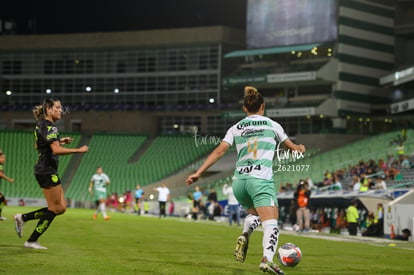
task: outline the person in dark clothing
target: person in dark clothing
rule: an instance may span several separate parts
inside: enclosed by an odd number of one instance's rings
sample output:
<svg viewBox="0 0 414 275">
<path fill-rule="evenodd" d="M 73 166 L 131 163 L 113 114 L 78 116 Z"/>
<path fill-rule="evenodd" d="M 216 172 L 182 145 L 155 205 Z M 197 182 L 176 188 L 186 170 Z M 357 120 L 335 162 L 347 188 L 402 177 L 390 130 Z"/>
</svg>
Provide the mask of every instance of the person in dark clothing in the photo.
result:
<svg viewBox="0 0 414 275">
<path fill-rule="evenodd" d="M 34 133 L 35 139 L 35 146 L 38 152 L 38 160 L 34 168 L 35 175 L 36 179 L 44 194 L 48 206 L 25 214 L 16 214 L 14 217 L 16 233 L 20 237 L 22 237 L 23 227 L 24 223 L 30 220 L 40 219 L 32 234 L 24 244 L 25 247 L 36 249 L 48 249 L 39 244 L 37 240 L 49 227 L 56 215 L 62 215 L 66 210 L 66 202 L 58 171 L 59 155 L 64 155 L 76 153 L 86 153 L 89 147 L 85 145 L 78 148 L 66 148 L 61 145 L 72 143 L 73 139 L 69 137 L 60 137 L 55 122 L 60 119 L 63 113 L 63 109 L 61 103 L 58 99 L 48 98 L 43 101 L 43 105 L 34 106 L 33 113 L 37 122 Z"/>
</svg>

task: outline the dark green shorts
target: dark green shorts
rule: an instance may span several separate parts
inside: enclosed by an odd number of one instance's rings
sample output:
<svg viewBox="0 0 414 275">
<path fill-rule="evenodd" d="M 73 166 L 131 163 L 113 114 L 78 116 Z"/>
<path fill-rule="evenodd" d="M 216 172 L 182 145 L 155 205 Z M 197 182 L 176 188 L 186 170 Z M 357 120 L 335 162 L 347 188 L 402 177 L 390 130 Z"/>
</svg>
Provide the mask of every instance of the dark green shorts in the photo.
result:
<svg viewBox="0 0 414 275">
<path fill-rule="evenodd" d="M 276 195 L 276 191 L 275 186 L 273 181 L 266 180 L 262 179 L 238 179 L 233 181 L 232 185 L 234 194 L 237 199 L 242 206 L 248 209 L 266 206 L 278 206 Z"/>
</svg>

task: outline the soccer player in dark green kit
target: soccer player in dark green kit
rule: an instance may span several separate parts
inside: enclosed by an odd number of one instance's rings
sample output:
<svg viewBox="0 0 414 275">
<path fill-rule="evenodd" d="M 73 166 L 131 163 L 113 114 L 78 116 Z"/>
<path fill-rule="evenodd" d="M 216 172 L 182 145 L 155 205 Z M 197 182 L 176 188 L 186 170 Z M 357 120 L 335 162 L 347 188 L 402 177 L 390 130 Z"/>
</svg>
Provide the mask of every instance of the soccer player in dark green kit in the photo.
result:
<svg viewBox="0 0 414 275">
<path fill-rule="evenodd" d="M 48 249 L 39 244 L 37 240 L 49 227 L 56 215 L 62 215 L 66 210 L 66 202 L 58 173 L 58 163 L 59 155 L 63 155 L 77 153 L 86 153 L 88 149 L 87 145 L 77 148 L 66 148 L 60 145 L 69 144 L 74 140 L 69 137 L 60 138 L 58 130 L 54 123 L 61 118 L 63 111 L 61 103 L 58 99 L 48 98 L 43 101 L 43 105 L 34 106 L 33 113 L 37 122 L 34 133 L 35 137 L 35 146 L 38 152 L 38 160 L 34 168 L 35 176 L 44 194 L 48 206 L 25 214 L 16 214 L 14 217 L 17 235 L 22 238 L 23 224 L 30 220 L 39 219 L 38 223 L 30 237 L 24 244 L 25 247 L 36 249 Z"/>
<path fill-rule="evenodd" d="M 9 177 L 4 174 L 4 169 L 3 167 L 6 160 L 6 156 L 0 149 L 0 182 L 1 184 L 1 180 L 4 179 L 9 182 L 12 183 L 14 183 L 14 179 Z"/>
<path fill-rule="evenodd" d="M 0 149 L 0 187 L 2 179 L 4 179 L 9 182 L 12 183 L 14 183 L 14 179 L 9 177 L 4 174 L 4 169 L 3 167 L 6 160 L 6 156 Z M 0 195 L 0 221 L 3 221 L 7 218 L 3 217 L 2 216 L 2 210 L 4 205 L 6 204 L 6 200 L 3 194 L 1 192 Z"/>
</svg>

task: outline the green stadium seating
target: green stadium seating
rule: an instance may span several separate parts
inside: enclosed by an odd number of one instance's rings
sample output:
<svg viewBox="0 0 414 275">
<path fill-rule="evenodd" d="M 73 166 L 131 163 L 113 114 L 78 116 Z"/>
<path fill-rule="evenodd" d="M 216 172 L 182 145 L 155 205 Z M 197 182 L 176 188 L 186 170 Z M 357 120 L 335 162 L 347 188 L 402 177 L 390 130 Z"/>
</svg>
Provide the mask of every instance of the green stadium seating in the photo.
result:
<svg viewBox="0 0 414 275">
<path fill-rule="evenodd" d="M 0 190 L 4 193 L 5 197 L 42 198 L 43 194 L 36 181 L 34 175 L 34 165 L 37 159 L 37 151 L 35 150 L 33 132 L 29 131 L 0 131 L 0 148 L 5 153 L 7 158 L 5 166 L 5 174 L 15 179 L 15 184 L 8 183 L 3 180 L 0 186 Z M 62 175 L 65 171 L 71 159 L 71 155 L 59 157 L 60 166 L 59 167 L 59 174 Z M 79 134 L 71 134 L 70 136 L 74 138 L 74 143 L 66 146 L 69 147 L 75 147 L 80 136 Z"/>
<path fill-rule="evenodd" d="M 294 187 L 300 179 L 311 178 L 315 183 L 323 180 L 323 175 L 326 170 L 333 171 L 353 165 L 357 163 L 361 160 L 366 161 L 370 159 L 377 161 L 380 159 L 386 160 L 388 154 L 396 155 L 396 145 L 391 143 L 400 133 L 400 131 L 395 131 L 369 137 L 343 146 L 339 148 L 318 154 L 317 150 L 308 151 L 304 158 L 295 162 L 285 161 L 281 163 L 275 161 L 274 166 L 274 178 L 276 183 L 283 185 L 287 183 L 292 183 Z M 404 144 L 405 154 L 411 154 L 414 149 L 414 130 L 408 128 L 407 133 L 407 140 Z M 290 165 L 290 168 L 301 168 L 301 165 L 309 165 L 309 169 L 304 171 L 277 171 L 280 165 Z M 211 184 L 219 190 L 224 183 L 231 183 L 231 179 L 226 178 Z"/>
<path fill-rule="evenodd" d="M 107 173 L 111 180 L 111 184 L 108 188 L 109 192 L 121 194 L 128 190 L 134 190 L 137 184 L 146 185 L 160 180 L 183 168 L 204 155 L 212 149 L 215 145 L 204 145 L 196 146 L 193 137 L 187 136 L 160 136 L 155 139 L 136 163 L 129 163 L 128 161 L 143 144 L 147 137 L 143 136 L 127 135 L 123 136 L 119 135 L 94 135 L 91 140 L 89 152 L 83 156 L 82 161 L 66 193 L 68 198 L 79 200 L 91 200 L 92 198 L 87 192 L 88 185 L 91 177 L 94 173 L 97 166 L 102 166 L 105 173 Z"/>
<path fill-rule="evenodd" d="M 146 141 L 148 137 L 140 135 L 94 134 L 89 143 L 90 151 L 82 156 L 79 166 L 74 155 L 60 156 L 59 175 L 64 176 L 68 172 L 70 182 L 64 182 L 66 196 L 71 199 L 84 201 L 93 199 L 87 192 L 89 182 L 97 166 L 101 166 L 111 179 L 110 192 L 123 193 L 127 190 L 134 190 L 137 184 L 146 185 L 160 180 L 173 174 L 194 163 L 199 164 L 200 159 L 211 151 L 216 145 L 196 145 L 192 136 L 160 136 L 154 139 L 150 145 L 136 162 L 130 164 L 130 160 Z M 296 162 L 284 161 L 283 164 L 292 165 L 309 165 L 309 171 L 281 172 L 275 172 L 275 179 L 279 185 L 289 182 L 295 185 L 301 178 L 310 177 L 315 183 L 322 180 L 324 171 L 328 170 L 332 171 L 355 164 L 360 160 L 378 159 L 386 159 L 387 154 L 396 154 L 396 146 L 390 143 L 400 134 L 399 130 L 366 138 L 327 152 L 321 153 L 316 150 L 309 150 L 305 158 Z M 42 198 L 43 195 L 33 175 L 33 166 L 36 161 L 37 153 L 34 147 L 33 133 L 29 131 L 0 131 L 0 147 L 8 157 L 5 166 L 5 173 L 17 181 L 13 184 L 2 181 L 0 189 L 6 197 Z M 414 130 L 408 129 L 407 134 L 408 139 L 404 144 L 406 154 L 411 154 L 414 149 Z M 221 188 L 224 183 L 231 183 L 231 177 L 227 177 L 210 184 L 209 188 L 214 187 L 221 198 Z M 63 134 L 75 137 L 75 142 L 68 147 L 77 147 L 82 137 L 80 134 Z M 275 163 L 275 170 L 279 164 L 279 163 Z"/>
</svg>

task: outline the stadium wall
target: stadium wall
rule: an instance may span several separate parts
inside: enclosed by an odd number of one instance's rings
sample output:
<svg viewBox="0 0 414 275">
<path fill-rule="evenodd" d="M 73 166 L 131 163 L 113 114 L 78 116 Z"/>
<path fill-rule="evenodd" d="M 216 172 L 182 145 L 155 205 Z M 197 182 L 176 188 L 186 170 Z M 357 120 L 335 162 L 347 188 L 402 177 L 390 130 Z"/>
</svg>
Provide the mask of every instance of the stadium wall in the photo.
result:
<svg viewBox="0 0 414 275">
<path fill-rule="evenodd" d="M 337 148 L 344 145 L 364 138 L 364 135 L 354 135 L 332 134 L 316 134 L 318 135 L 310 134 L 298 134 L 296 137 L 296 142 L 305 144 L 306 148 L 313 148 L 311 149 L 318 148 L 322 152 Z"/>
<path fill-rule="evenodd" d="M 370 113 L 376 104 L 381 105 L 388 103 L 386 91 L 379 91 L 379 77 L 383 76 L 393 69 L 395 60 L 394 53 L 395 42 L 394 33 L 394 26 L 395 8 L 388 6 L 363 0 L 343 0 L 339 1 L 338 18 L 337 57 L 339 61 L 338 66 L 338 81 L 334 94 L 338 101 L 338 113 L 343 116 L 348 113 L 361 112 Z M 360 103 L 357 107 L 353 109 L 353 103 Z M 366 106 L 362 110 L 359 105 Z"/>
<path fill-rule="evenodd" d="M 408 228 L 412 232 L 414 232 L 414 216 L 413 212 L 414 204 L 414 190 L 410 190 L 409 192 L 398 198 L 389 203 L 386 206 L 384 210 L 384 235 L 389 238 L 391 234 L 400 235 L 403 229 Z M 412 236 L 409 240 L 413 241 Z M 393 229 L 390 227 L 393 226 Z"/>
<path fill-rule="evenodd" d="M 207 133 L 207 116 L 217 115 L 217 110 L 206 110 L 202 112 L 191 112 L 187 111 L 181 112 L 176 111 L 172 112 L 152 112 L 130 111 L 92 111 L 75 111 L 64 116 L 57 124 L 61 132 L 81 132 L 87 134 L 99 132 L 145 134 L 151 136 L 159 135 L 161 126 L 160 121 L 162 117 L 171 116 L 187 116 L 191 117 L 196 116 L 201 117 L 201 129 L 198 130 L 199 133 Z M 32 130 L 35 121 L 30 110 L 24 112 L 14 112 L 10 111 L 2 112 L 0 120 L 0 129 L 9 129 Z"/>
</svg>

